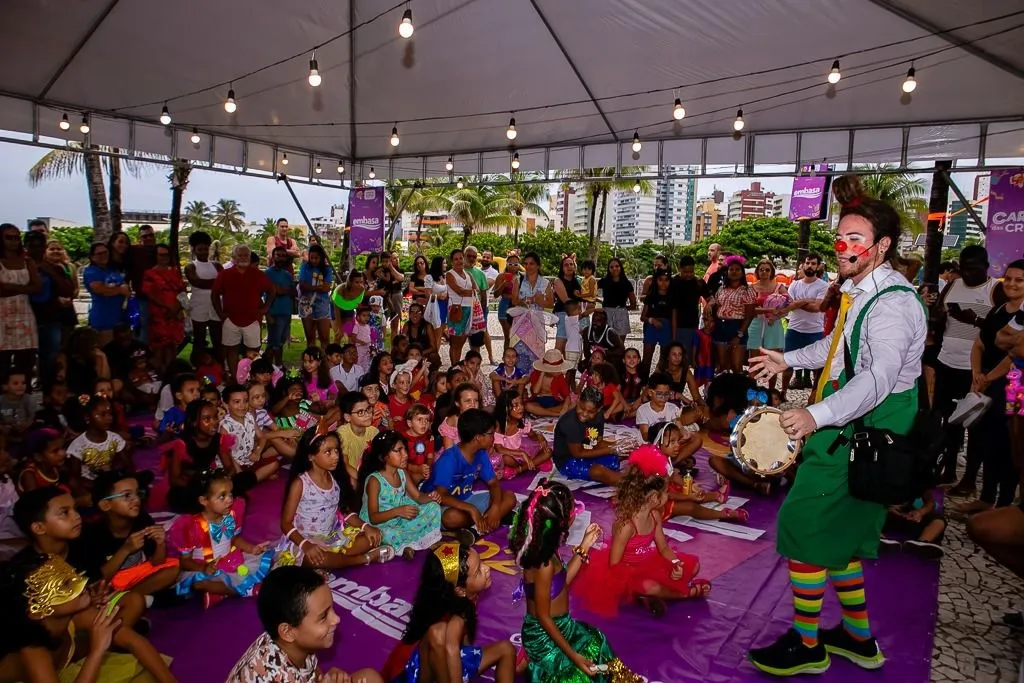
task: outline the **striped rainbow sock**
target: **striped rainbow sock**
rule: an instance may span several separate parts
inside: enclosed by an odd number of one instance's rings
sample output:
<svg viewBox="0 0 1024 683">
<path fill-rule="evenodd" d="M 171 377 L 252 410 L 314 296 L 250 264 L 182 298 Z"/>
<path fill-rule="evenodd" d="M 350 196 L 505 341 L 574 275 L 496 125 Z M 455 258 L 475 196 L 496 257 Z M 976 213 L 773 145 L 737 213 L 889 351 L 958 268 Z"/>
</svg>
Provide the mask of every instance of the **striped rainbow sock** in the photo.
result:
<svg viewBox="0 0 1024 683">
<path fill-rule="evenodd" d="M 829 579 L 841 603 L 844 627 L 850 636 L 857 640 L 863 641 L 871 638 L 864 587 L 864 581 L 862 563 L 858 560 L 853 560 L 843 570 L 829 570 Z"/>
<path fill-rule="evenodd" d="M 806 647 L 815 647 L 818 643 L 818 633 L 819 621 L 826 584 L 826 569 L 818 566 L 805 564 L 790 559 L 789 569 L 794 599 L 794 628 L 800 635 Z"/>
</svg>

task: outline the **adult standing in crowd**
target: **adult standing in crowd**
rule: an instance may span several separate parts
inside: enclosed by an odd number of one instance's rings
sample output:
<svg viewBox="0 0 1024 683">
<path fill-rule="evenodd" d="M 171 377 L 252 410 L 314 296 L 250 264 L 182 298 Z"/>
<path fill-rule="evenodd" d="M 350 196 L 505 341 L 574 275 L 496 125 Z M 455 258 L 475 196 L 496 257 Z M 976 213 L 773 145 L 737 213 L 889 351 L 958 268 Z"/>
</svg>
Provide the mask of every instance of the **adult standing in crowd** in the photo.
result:
<svg viewBox="0 0 1024 683">
<path fill-rule="evenodd" d="M 544 309 L 551 306 L 553 297 L 552 288 L 547 279 L 540 274 L 541 262 L 539 255 L 534 252 L 528 252 L 521 258 L 525 272 L 522 278 L 514 282 L 512 297 L 513 306 L 528 308 L 531 312 L 531 333 L 537 343 L 530 345 L 521 336 L 514 347 L 518 354 L 517 367 L 527 375 L 532 374 L 534 362 L 542 357 L 547 339 L 547 326 L 543 319 Z"/>
<path fill-rule="evenodd" d="M 132 290 L 136 297 L 139 313 L 138 325 L 135 331 L 137 339 L 144 343 L 150 343 L 151 311 L 150 301 L 143 288 L 143 280 L 146 272 L 157 265 L 157 246 L 154 228 L 150 225 L 141 225 L 139 229 L 139 244 L 130 246 L 130 255 L 127 265 L 127 274 Z M 178 265 L 174 264 L 175 269 L 179 276 Z"/>
<path fill-rule="evenodd" d="M 275 248 L 271 255 L 271 262 L 264 272 L 274 293 L 273 300 L 268 304 L 266 317 L 268 338 L 267 347 L 267 358 L 279 368 L 283 363 L 283 348 L 289 342 L 294 298 L 296 294 L 296 288 L 292 270 L 292 256 L 284 246 Z"/>
<path fill-rule="evenodd" d="M 454 249 L 450 255 L 451 268 L 445 275 L 448 292 L 448 327 L 450 362 L 453 366 L 459 364 L 472 319 L 472 302 L 477 295 L 475 283 L 466 269 L 464 253 L 462 249 Z"/>
<path fill-rule="evenodd" d="M 46 255 L 47 247 L 46 236 L 41 232 L 28 232 L 24 239 L 24 246 L 28 256 L 38 269 L 40 288 L 38 293 L 29 297 L 37 326 L 39 359 L 40 370 L 49 372 L 53 367 L 60 350 L 62 333 L 61 322 L 63 311 L 62 300 L 70 298 L 74 291 L 74 283 L 66 274 L 62 267 L 47 260 Z"/>
<path fill-rule="evenodd" d="M 127 276 L 131 257 L 131 246 L 130 239 L 126 233 L 118 231 L 112 234 L 108 240 L 107 244 L 109 251 L 109 261 L 108 265 L 110 269 L 119 271 Z"/>
<path fill-rule="evenodd" d="M 379 279 L 386 310 L 390 323 L 392 338 L 397 335 L 401 320 L 403 305 L 403 298 L 404 274 L 400 268 L 399 256 L 397 252 L 382 252 L 382 261 L 379 271 Z"/>
<path fill-rule="evenodd" d="M 743 256 L 728 256 L 726 260 L 723 284 L 717 291 L 711 301 L 711 306 L 715 319 L 713 332 L 718 366 L 722 371 L 738 373 L 742 372 L 745 359 L 749 325 L 753 317 L 756 300 L 756 294 L 746 281 Z"/>
<path fill-rule="evenodd" d="M 751 285 L 757 297 L 755 315 L 748 330 L 747 352 L 749 357 L 760 355 L 760 349 L 782 351 L 784 347 L 784 332 L 781 320 L 781 308 L 767 308 L 766 305 L 773 301 L 769 298 L 775 296 L 777 300 L 786 294 L 785 285 L 776 282 L 776 268 L 770 260 L 764 259 L 755 268 L 756 281 Z M 769 381 L 769 388 L 775 389 L 776 377 Z"/>
<path fill-rule="evenodd" d="M 886 661 L 870 628 L 861 560 L 876 558 L 887 507 L 854 497 L 849 493 L 848 464 L 854 421 L 861 418 L 866 426 L 906 435 L 914 424 L 919 404 L 917 384 L 926 328 L 924 307 L 904 277 L 891 267 L 900 237 L 899 215 L 887 203 L 864 197 L 857 177 L 844 175 L 834 183 L 834 192 L 843 207 L 837 232 L 839 275 L 844 278 L 842 307 L 833 337 L 784 354 L 772 350 L 752 360 L 752 370 L 757 379 L 764 381 L 790 367 L 824 368 L 815 403 L 805 408 L 784 411 L 779 422 L 791 440 L 804 439 L 801 468 L 778 513 L 777 546 L 779 554 L 788 559 L 795 611 L 793 626 L 772 645 L 752 650 L 748 656 L 758 669 L 776 675 L 824 672 L 830 664 L 830 654 L 846 658 L 866 669 L 878 669 Z M 818 630 L 827 583 L 831 582 L 842 607 L 842 623 L 833 628 Z M 844 347 L 848 349 L 854 372 L 852 378 L 846 374 Z"/>
<path fill-rule="evenodd" d="M 28 225 L 28 232 L 30 233 L 37 232 L 42 234 L 49 241 L 49 229 L 47 224 L 45 221 L 38 219 L 32 219 Z"/>
<path fill-rule="evenodd" d="M 38 343 L 37 325 L 30 301 L 30 296 L 40 293 L 42 285 L 38 271 L 34 263 L 23 255 L 20 231 L 14 224 L 5 223 L 0 226 L 0 313 L 0 368 L 6 369 L 14 366 L 26 369 L 29 376 L 33 367 Z"/>
<path fill-rule="evenodd" d="M 266 253 L 268 260 L 273 260 L 273 253 L 275 249 L 279 247 L 284 248 L 290 257 L 288 264 L 290 270 L 292 267 L 292 259 L 301 257 L 302 253 L 296 240 L 290 234 L 290 226 L 287 218 L 279 218 L 276 223 L 275 234 L 267 238 L 266 247 Z"/>
<path fill-rule="evenodd" d="M 191 287 L 188 309 L 192 323 L 193 351 L 193 360 L 197 360 L 199 351 L 208 347 L 215 358 L 221 358 L 221 321 L 212 305 L 211 292 L 215 280 L 222 268 L 221 264 L 209 259 L 212 240 L 209 234 L 203 231 L 196 231 L 189 235 L 189 243 L 193 260 L 185 266 L 184 274 Z M 209 332 L 210 346 L 206 346 L 207 331 Z"/>
<path fill-rule="evenodd" d="M 692 367 L 694 363 L 694 345 L 700 318 L 701 300 L 709 300 L 711 295 L 705 281 L 695 276 L 695 259 L 690 256 L 681 256 L 678 267 L 678 274 L 671 279 L 671 300 L 676 311 L 675 319 L 676 323 L 672 338 L 682 344 L 685 350 L 688 364 Z"/>
<path fill-rule="evenodd" d="M 421 254 L 417 254 L 414 259 L 412 272 L 406 290 L 413 302 L 425 307 L 430 295 L 430 289 L 426 284 L 426 279 L 429 274 L 428 264 L 425 257 Z"/>
<path fill-rule="evenodd" d="M 507 254 L 505 272 L 498 275 L 493 282 L 492 293 L 499 298 L 497 312 L 498 320 L 503 332 L 504 338 L 503 351 L 508 349 L 511 345 L 510 341 L 511 333 L 511 320 L 508 315 L 508 309 L 512 307 L 512 294 L 520 278 L 520 261 L 518 251 Z"/>
<path fill-rule="evenodd" d="M 499 273 L 493 262 L 493 253 L 489 250 L 485 250 L 480 254 L 481 262 L 480 267 L 487 278 L 488 284 L 491 287 L 497 278 Z"/>
<path fill-rule="evenodd" d="M 653 269 L 650 275 L 646 276 L 642 284 L 640 298 L 642 301 L 648 295 L 655 280 L 655 274 L 660 271 L 669 271 L 670 268 L 668 258 L 662 254 L 656 254 L 653 260 Z"/>
<path fill-rule="evenodd" d="M 608 262 L 606 274 L 597 284 L 602 294 L 602 307 L 607 313 L 609 324 L 624 341 L 630 331 L 629 310 L 635 310 L 637 306 L 637 299 L 633 285 L 626 276 L 622 260 L 617 257 L 612 257 Z"/>
<path fill-rule="evenodd" d="M 99 347 L 104 346 L 113 339 L 113 329 L 123 320 L 125 303 L 131 291 L 122 271 L 110 266 L 111 250 L 108 245 L 101 242 L 92 244 L 89 254 L 90 265 L 85 268 L 82 275 L 83 284 L 91 296 L 88 318 L 88 325 L 97 332 Z"/>
<path fill-rule="evenodd" d="M 488 296 L 490 282 L 487 275 L 478 265 L 478 250 L 471 245 L 465 249 L 466 269 L 473 279 L 481 303 L 484 316 L 485 325 L 489 317 Z M 482 347 L 486 349 L 487 363 L 493 362 L 490 334 L 485 327 L 483 331 L 473 333 L 470 337 L 470 348 L 478 352 Z"/>
<path fill-rule="evenodd" d="M 156 264 L 145 272 L 140 289 L 148 303 L 149 317 L 148 342 L 151 352 L 153 366 L 160 374 L 176 356 L 184 338 L 184 313 L 178 297 L 185 292 L 185 284 L 178 264 L 174 262 L 170 248 L 165 244 L 158 244 L 156 248 Z"/>
<path fill-rule="evenodd" d="M 790 304 L 782 311 L 788 314 L 788 325 L 785 335 L 785 349 L 787 353 L 799 350 L 817 342 L 824 337 L 824 315 L 821 311 L 821 305 L 829 286 L 817 276 L 821 259 L 818 254 L 808 253 L 800 267 L 802 277 L 792 282 L 789 288 Z M 784 397 L 789 388 L 800 389 L 811 389 L 820 375 L 809 370 L 796 373 L 796 381 L 791 383 L 794 371 L 788 368 L 783 375 L 782 392 Z"/>
<path fill-rule="evenodd" d="M 45 259 L 47 263 L 53 266 L 55 275 L 62 275 L 72 286 L 71 294 L 66 297 L 60 297 L 59 301 L 61 308 L 60 324 L 61 330 L 61 348 L 66 344 L 72 332 L 78 326 L 78 317 L 74 307 L 74 302 L 80 291 L 78 272 L 63 246 L 58 240 L 50 239 L 46 246 Z"/>
<path fill-rule="evenodd" d="M 955 482 L 958 455 L 964 444 L 965 428 L 948 423 L 956 402 L 970 392 L 972 383 L 971 354 L 980 329 L 990 311 L 999 303 L 995 298 L 1003 296 L 998 281 L 988 275 L 989 262 L 986 248 L 974 245 L 963 248 L 960 255 L 961 277 L 948 285 L 939 299 L 937 317 L 945 320 L 935 364 L 935 388 L 933 408 L 943 416 L 944 423 L 943 444 L 944 455 L 941 481 L 946 484 Z M 982 463 L 983 454 L 979 448 L 969 443 L 966 456 L 967 464 L 963 479 L 951 492 L 962 494 L 972 492 Z"/>
<path fill-rule="evenodd" d="M 712 276 L 721 268 L 722 264 L 720 261 L 722 254 L 721 246 L 717 243 L 712 243 L 708 248 L 707 254 L 709 265 L 705 273 L 704 278 L 705 282 L 709 283 Z"/>
<path fill-rule="evenodd" d="M 335 280 L 335 273 L 323 248 L 314 244 L 309 247 L 307 260 L 300 265 L 298 281 L 299 292 L 298 309 L 308 347 L 316 346 L 319 337 L 320 349 L 325 349 L 330 340 L 331 316 L 331 301 L 330 296 Z M 271 277 L 276 288 L 283 285 L 283 277 Z"/>
<path fill-rule="evenodd" d="M 260 349 L 261 335 L 260 321 L 267 313 L 275 298 L 275 290 L 267 276 L 257 268 L 252 266 L 252 256 L 250 248 L 245 245 L 236 245 L 232 252 L 233 267 L 224 269 L 218 274 L 212 289 L 212 304 L 219 318 L 223 321 L 222 336 L 222 346 L 232 379 L 236 377 L 240 344 L 248 348 Z"/>
<path fill-rule="evenodd" d="M 441 256 L 435 256 L 431 261 L 429 272 L 425 279 L 425 288 L 429 288 L 429 298 L 425 314 L 425 318 L 431 326 L 430 332 L 431 336 L 431 346 L 439 351 L 447 320 L 449 296 L 445 273 L 447 269 L 447 260 Z M 436 311 L 431 312 L 436 303 Z"/>
<path fill-rule="evenodd" d="M 557 319 L 555 348 L 564 353 L 568 337 L 566 323 L 565 304 L 569 301 L 579 301 L 581 293 L 581 284 L 576 275 L 576 267 L 574 255 L 563 255 L 560 265 L 558 277 L 552 281 L 552 288 L 554 299 L 552 312 L 556 315 Z"/>
<path fill-rule="evenodd" d="M 366 295 L 367 299 L 372 296 L 379 295 L 383 296 L 385 291 L 380 282 L 380 258 L 378 254 L 371 253 L 367 255 L 364 270 L 364 281 L 366 289 Z"/>
</svg>

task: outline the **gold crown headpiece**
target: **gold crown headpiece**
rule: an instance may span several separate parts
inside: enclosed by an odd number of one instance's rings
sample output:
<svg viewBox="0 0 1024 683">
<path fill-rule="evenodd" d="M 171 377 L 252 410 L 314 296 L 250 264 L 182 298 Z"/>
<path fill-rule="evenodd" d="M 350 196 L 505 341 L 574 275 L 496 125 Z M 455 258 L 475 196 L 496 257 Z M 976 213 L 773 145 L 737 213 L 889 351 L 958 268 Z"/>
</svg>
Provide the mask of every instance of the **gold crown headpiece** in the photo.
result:
<svg viewBox="0 0 1024 683">
<path fill-rule="evenodd" d="M 445 579 L 454 587 L 457 587 L 459 574 L 460 562 L 460 543 L 453 541 L 448 541 L 438 544 L 433 550 L 434 554 L 440 562 L 442 567 Z"/>
<path fill-rule="evenodd" d="M 26 577 L 25 597 L 28 601 L 28 610 L 31 615 L 46 618 L 53 614 L 55 607 L 69 603 L 79 597 L 86 588 L 87 578 L 82 574 L 77 573 L 62 557 L 49 554 L 43 564 Z"/>
</svg>

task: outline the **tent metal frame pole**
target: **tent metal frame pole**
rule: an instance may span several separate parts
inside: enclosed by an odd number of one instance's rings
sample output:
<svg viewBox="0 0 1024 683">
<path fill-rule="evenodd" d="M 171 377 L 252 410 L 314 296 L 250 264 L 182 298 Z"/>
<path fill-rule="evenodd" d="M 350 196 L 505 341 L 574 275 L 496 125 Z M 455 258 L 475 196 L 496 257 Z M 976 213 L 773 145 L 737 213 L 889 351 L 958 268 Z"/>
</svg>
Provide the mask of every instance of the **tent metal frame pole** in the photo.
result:
<svg viewBox="0 0 1024 683">
<path fill-rule="evenodd" d="M 802 166 L 802 139 L 803 135 L 802 132 L 797 134 L 796 138 L 795 159 L 794 174 L 799 176 Z"/>
<path fill-rule="evenodd" d="M 904 127 L 901 132 L 901 149 L 899 166 L 904 169 L 908 168 L 910 128 L 908 127 Z"/>
<path fill-rule="evenodd" d="M 983 123 L 980 125 L 978 154 L 978 166 L 984 166 L 985 164 L 987 149 L 986 151 L 989 123 Z"/>
<path fill-rule="evenodd" d="M 349 79 L 349 106 L 350 152 L 353 162 L 358 156 L 356 122 L 356 107 L 357 91 L 355 61 L 355 31 L 351 29 L 355 24 L 355 15 L 354 0 L 349 0 L 348 6 L 349 28 L 349 67 L 348 71 Z"/>
<path fill-rule="evenodd" d="M 282 173 L 277 176 L 276 180 L 283 183 L 291 196 L 309 230 L 309 233 L 319 239 L 319 236 L 312 224 L 292 187 L 289 178 L 286 174 Z"/>
</svg>

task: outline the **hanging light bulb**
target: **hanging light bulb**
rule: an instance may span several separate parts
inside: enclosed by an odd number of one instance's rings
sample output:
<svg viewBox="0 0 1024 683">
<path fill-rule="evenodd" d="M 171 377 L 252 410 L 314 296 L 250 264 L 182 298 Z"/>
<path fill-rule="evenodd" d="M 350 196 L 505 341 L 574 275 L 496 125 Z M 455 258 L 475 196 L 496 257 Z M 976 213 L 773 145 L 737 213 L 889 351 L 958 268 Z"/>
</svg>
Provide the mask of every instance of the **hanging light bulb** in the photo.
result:
<svg viewBox="0 0 1024 683">
<path fill-rule="evenodd" d="M 308 82 L 311 87 L 319 87 L 323 81 L 318 69 L 318 63 L 314 51 L 309 63 L 309 67 Z"/>
<path fill-rule="evenodd" d="M 513 170 L 519 169 L 520 165 L 520 161 L 518 152 L 515 152 L 512 157 L 511 166 Z"/>
<path fill-rule="evenodd" d="M 641 186 L 638 180 L 636 181 L 635 181 L 632 187 L 632 191 L 638 195 L 641 190 Z"/>
<path fill-rule="evenodd" d="M 681 120 L 685 117 L 686 111 L 682 104 L 681 99 L 677 98 L 675 100 L 673 111 L 673 118 L 677 120 Z"/>
<path fill-rule="evenodd" d="M 745 123 L 743 119 L 743 113 L 742 109 L 738 109 L 737 113 L 736 118 L 733 123 L 734 131 L 738 132 L 743 130 Z"/>
<path fill-rule="evenodd" d="M 201 142 L 201 138 L 197 129 L 195 127 L 192 129 L 192 133 L 190 137 L 192 144 L 197 145 Z"/>
<path fill-rule="evenodd" d="M 457 189 L 463 189 L 464 187 L 464 178 L 460 177 L 457 182 L 456 187 L 457 185 Z"/>
<path fill-rule="evenodd" d="M 911 93 L 917 88 L 917 82 L 915 77 L 916 71 L 912 64 L 907 73 L 906 78 L 902 84 L 902 89 L 904 93 Z"/>
<path fill-rule="evenodd" d="M 839 82 L 841 78 L 840 64 L 838 59 L 833 62 L 830 72 L 827 77 L 828 82 L 833 85 Z"/>
<path fill-rule="evenodd" d="M 453 157 L 451 156 L 450 155 L 445 165 L 446 171 L 450 172 L 453 171 L 454 167 Z"/>
<path fill-rule="evenodd" d="M 237 109 L 237 105 L 234 98 L 235 94 L 233 88 L 230 88 L 228 92 L 227 98 L 224 104 L 224 108 L 226 112 L 230 114 L 234 113 Z"/>
<path fill-rule="evenodd" d="M 340 159 L 338 162 L 337 168 L 337 172 L 339 175 L 343 175 L 345 171 L 345 168 L 343 163 Z"/>
<path fill-rule="evenodd" d="M 283 153 L 282 161 L 282 165 L 287 166 L 289 163 L 288 156 L 287 158 L 287 153 Z"/>
<path fill-rule="evenodd" d="M 404 12 L 398 29 L 399 33 L 402 38 L 408 39 L 414 34 L 414 26 L 412 22 L 412 14 L 411 9 L 407 8 Z"/>
<path fill-rule="evenodd" d="M 508 140 L 515 140 L 517 136 L 517 131 L 515 125 L 515 118 L 511 117 L 509 122 L 508 127 L 506 131 L 506 136 Z"/>
<path fill-rule="evenodd" d="M 161 114 L 159 118 L 160 123 L 166 126 L 171 124 L 172 119 L 167 106 L 165 104 L 162 109 Z"/>
<path fill-rule="evenodd" d="M 69 130 L 71 126 L 67 113 L 64 113 L 59 124 L 60 129 L 65 131 Z"/>
<path fill-rule="evenodd" d="M 371 167 L 368 176 L 371 179 L 375 179 L 376 176 L 375 171 L 373 167 Z"/>
<path fill-rule="evenodd" d="M 88 117 L 87 115 L 83 115 L 83 118 L 80 127 L 80 132 L 83 134 L 88 134 L 90 131 L 90 127 Z"/>
<path fill-rule="evenodd" d="M 638 131 L 635 131 L 632 142 L 632 151 L 637 153 L 641 151 L 642 147 L 642 144 L 638 135 Z"/>
<path fill-rule="evenodd" d="M 322 173 L 322 169 L 319 160 L 316 164 L 315 169 L 315 173 L 318 175 Z"/>
<path fill-rule="evenodd" d="M 390 139 L 390 143 L 392 147 L 397 147 L 400 143 L 400 139 L 398 133 L 397 125 L 395 125 L 392 130 Z"/>
</svg>

